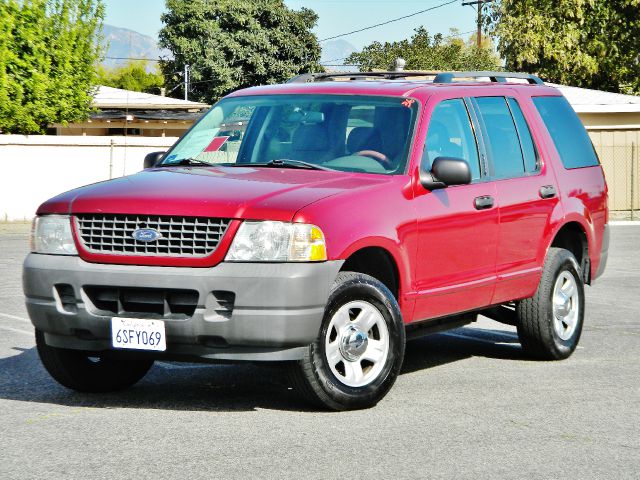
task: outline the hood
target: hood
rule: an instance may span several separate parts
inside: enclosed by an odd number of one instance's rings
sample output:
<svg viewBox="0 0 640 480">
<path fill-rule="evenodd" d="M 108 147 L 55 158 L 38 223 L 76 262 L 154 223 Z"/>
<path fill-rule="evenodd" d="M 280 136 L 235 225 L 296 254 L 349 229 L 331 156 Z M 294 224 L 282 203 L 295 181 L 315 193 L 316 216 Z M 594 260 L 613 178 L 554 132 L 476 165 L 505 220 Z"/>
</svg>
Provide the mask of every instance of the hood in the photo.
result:
<svg viewBox="0 0 640 480">
<path fill-rule="evenodd" d="M 343 192 L 388 182 L 385 176 L 325 171 L 282 168 L 220 167 L 184 167 L 180 168 L 162 168 L 147 170 L 134 175 L 86 186 L 64 193 L 44 203 L 38 210 L 38 214 L 55 213 L 63 214 L 100 213 L 194 216 L 291 221 L 295 213 L 305 206 L 324 198 Z"/>
</svg>

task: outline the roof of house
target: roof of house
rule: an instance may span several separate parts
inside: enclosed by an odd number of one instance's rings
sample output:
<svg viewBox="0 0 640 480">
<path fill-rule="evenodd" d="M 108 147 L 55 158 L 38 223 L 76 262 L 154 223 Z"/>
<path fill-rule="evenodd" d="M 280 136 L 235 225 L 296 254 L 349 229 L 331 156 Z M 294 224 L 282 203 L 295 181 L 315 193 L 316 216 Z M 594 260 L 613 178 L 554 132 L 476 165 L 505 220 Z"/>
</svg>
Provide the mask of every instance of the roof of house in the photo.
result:
<svg viewBox="0 0 640 480">
<path fill-rule="evenodd" d="M 640 96 L 628 95 L 562 85 L 548 84 L 546 84 L 555 87 L 564 95 L 577 113 L 633 113 L 640 112 Z"/>
<path fill-rule="evenodd" d="M 189 101 L 163 96 L 126 90 L 104 86 L 99 86 L 93 102 L 94 107 L 101 109 L 142 109 L 146 110 L 159 109 L 168 110 L 172 109 L 191 110 L 199 110 L 210 106 L 203 103 Z"/>
</svg>

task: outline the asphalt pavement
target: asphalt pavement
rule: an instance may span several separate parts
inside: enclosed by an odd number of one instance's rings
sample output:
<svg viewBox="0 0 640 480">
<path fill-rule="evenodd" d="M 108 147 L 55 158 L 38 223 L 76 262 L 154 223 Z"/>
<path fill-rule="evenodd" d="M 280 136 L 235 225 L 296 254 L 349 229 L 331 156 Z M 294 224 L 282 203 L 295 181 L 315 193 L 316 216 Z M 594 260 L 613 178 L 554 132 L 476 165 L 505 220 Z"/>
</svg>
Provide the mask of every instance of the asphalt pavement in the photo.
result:
<svg viewBox="0 0 640 480">
<path fill-rule="evenodd" d="M 339 413 L 319 412 L 309 408 L 292 392 L 283 370 L 274 366 L 246 364 L 220 365 L 157 363 L 141 382 L 126 392 L 98 395 L 78 394 L 57 385 L 39 363 L 21 292 L 21 263 L 27 251 L 27 225 L 0 225 L 0 479 L 159 479 L 338 478 L 342 480 L 423 478 L 488 479 L 640 479 L 640 225 L 613 226 L 610 258 L 605 276 L 586 290 L 587 306 L 585 325 L 580 345 L 570 360 L 558 362 L 530 361 L 523 356 L 514 328 L 483 318 L 468 327 L 409 342 L 402 374 L 387 397 L 374 409 Z"/>
</svg>

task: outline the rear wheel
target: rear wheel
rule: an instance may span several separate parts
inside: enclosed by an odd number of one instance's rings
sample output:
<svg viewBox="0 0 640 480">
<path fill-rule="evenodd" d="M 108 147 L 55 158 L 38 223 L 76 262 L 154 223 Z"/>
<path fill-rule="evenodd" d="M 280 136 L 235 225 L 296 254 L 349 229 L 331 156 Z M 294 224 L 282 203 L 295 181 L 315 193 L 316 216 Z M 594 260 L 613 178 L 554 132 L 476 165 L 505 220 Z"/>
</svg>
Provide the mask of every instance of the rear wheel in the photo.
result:
<svg viewBox="0 0 640 480">
<path fill-rule="evenodd" d="M 121 360 L 100 356 L 100 353 L 93 353 L 76 350 L 58 348 L 47 345 L 42 331 L 36 329 L 36 343 L 39 356 L 46 370 L 60 384 L 71 389 L 83 392 L 105 392 L 125 389 L 133 385 L 143 378 L 153 364 L 153 360 L 142 359 L 128 360 Z"/>
<path fill-rule="evenodd" d="M 366 408 L 373 406 L 386 395 L 398 376 L 403 361 L 405 342 L 405 331 L 398 305 L 392 294 L 381 282 L 370 276 L 358 273 L 340 272 L 331 292 L 318 338 L 309 348 L 304 358 L 293 367 L 293 380 L 297 390 L 313 403 L 332 410 L 342 410 Z"/>
<path fill-rule="evenodd" d="M 534 296 L 520 302 L 517 307 L 518 321 L 517 330 L 523 349 L 533 357 L 548 360 L 555 360 L 567 358 L 573 353 L 581 336 L 584 314 L 584 286 L 577 261 L 572 253 L 565 249 L 551 247 L 548 252 L 539 286 Z"/>
</svg>

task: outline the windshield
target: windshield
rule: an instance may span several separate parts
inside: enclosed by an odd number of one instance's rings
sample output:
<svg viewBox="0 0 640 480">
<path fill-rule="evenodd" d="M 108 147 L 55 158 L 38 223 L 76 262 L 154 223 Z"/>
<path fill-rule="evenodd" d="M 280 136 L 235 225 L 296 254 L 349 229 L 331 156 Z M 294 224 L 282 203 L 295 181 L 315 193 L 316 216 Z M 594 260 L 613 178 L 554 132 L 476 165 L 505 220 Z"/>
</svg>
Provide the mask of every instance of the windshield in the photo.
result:
<svg viewBox="0 0 640 480">
<path fill-rule="evenodd" d="M 243 96 L 224 99 L 218 103 L 168 152 L 160 166 L 222 164 L 230 166 L 300 166 L 304 163 L 335 170 L 384 174 L 404 173 L 410 143 L 418 107 L 417 102 L 412 99 L 393 97 L 330 95 L 304 95 Z"/>
</svg>

